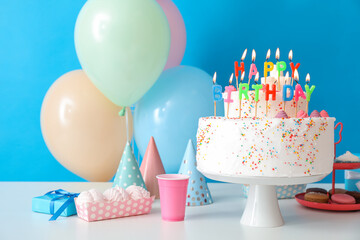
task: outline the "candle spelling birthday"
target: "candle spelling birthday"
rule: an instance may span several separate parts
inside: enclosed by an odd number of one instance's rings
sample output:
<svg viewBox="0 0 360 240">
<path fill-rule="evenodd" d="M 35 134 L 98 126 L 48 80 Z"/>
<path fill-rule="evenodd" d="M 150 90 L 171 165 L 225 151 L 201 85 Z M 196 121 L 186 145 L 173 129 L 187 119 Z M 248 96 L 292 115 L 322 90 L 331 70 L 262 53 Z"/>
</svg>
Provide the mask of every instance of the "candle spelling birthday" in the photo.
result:
<svg viewBox="0 0 360 240">
<path fill-rule="evenodd" d="M 286 103 L 287 101 L 291 101 L 293 97 L 293 93 L 294 91 L 292 86 L 288 84 L 290 82 L 289 77 L 289 72 L 287 72 L 285 76 L 285 84 L 283 86 L 283 94 L 282 92 L 283 100 L 283 106 L 285 113 L 286 111 Z M 288 96 L 288 93 L 290 93 L 290 96 Z"/>
<path fill-rule="evenodd" d="M 252 87 L 255 91 L 255 99 L 254 97 L 255 105 L 255 117 L 257 117 L 257 107 L 259 99 L 259 90 L 262 89 L 263 85 L 262 84 L 258 84 L 259 75 L 258 71 L 255 77 L 255 85 L 252 85 Z"/>
<path fill-rule="evenodd" d="M 236 86 L 238 90 L 238 81 L 239 71 L 241 71 L 241 74 L 245 71 L 244 62 L 243 62 L 247 54 L 247 49 L 245 49 L 242 55 L 241 60 L 240 67 L 237 61 L 234 62 L 234 68 L 236 69 L 234 69 L 236 81 Z"/>
<path fill-rule="evenodd" d="M 242 95 L 247 88 L 246 94 L 249 89 L 249 85 L 245 83 L 244 85 L 242 82 L 244 79 L 245 75 L 245 71 L 244 71 L 241 76 L 239 87 L 238 90 L 239 88 L 239 118 L 241 118 L 241 110 L 242 106 L 241 105 L 242 99 Z"/>
<path fill-rule="evenodd" d="M 272 101 L 275 101 L 276 99 L 276 93 L 277 91 L 275 83 L 273 84 L 272 85 L 270 90 L 270 86 L 269 84 L 265 84 L 265 96 L 266 106 L 269 100 L 269 96 L 272 95 Z M 268 107 L 267 105 L 266 107 Z"/>
<path fill-rule="evenodd" d="M 232 104 L 233 100 L 231 98 L 231 93 L 234 91 L 236 91 L 235 87 L 232 84 L 231 86 L 233 78 L 233 74 L 231 74 L 231 76 L 229 80 L 229 86 L 226 86 L 225 88 L 225 92 L 227 92 L 227 98 L 223 101 L 227 103 L 227 119 L 229 114 L 229 107 L 231 102 Z"/>
<path fill-rule="evenodd" d="M 222 88 L 221 86 L 216 84 L 216 81 L 217 75 L 215 71 L 213 78 L 213 93 L 214 109 L 214 116 L 216 116 L 216 102 L 221 101 L 223 97 L 222 96 Z"/>
<path fill-rule="evenodd" d="M 302 88 L 298 81 L 299 79 L 299 75 L 297 70 L 295 68 L 294 81 L 297 83 L 295 87 L 295 92 L 294 96 L 295 94 L 294 100 L 295 98 L 295 116 L 297 116 L 298 109 L 298 105 L 299 97 L 303 97 L 301 98 L 306 99 L 306 97 L 305 93 L 304 93 Z"/>
</svg>

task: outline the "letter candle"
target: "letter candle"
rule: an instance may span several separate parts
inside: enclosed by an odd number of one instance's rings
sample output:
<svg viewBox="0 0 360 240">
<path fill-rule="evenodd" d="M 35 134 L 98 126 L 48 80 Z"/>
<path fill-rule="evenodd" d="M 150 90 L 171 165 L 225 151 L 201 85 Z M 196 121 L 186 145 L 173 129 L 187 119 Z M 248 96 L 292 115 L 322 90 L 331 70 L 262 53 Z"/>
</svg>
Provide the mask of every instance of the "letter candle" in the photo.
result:
<svg viewBox="0 0 360 240">
<path fill-rule="evenodd" d="M 257 117 L 257 107 L 259 99 L 259 90 L 262 89 L 263 85 L 262 84 L 258 84 L 259 75 L 258 71 L 255 77 L 255 85 L 252 85 L 252 87 L 255 91 L 255 99 L 254 97 L 255 105 L 255 117 Z"/>
<path fill-rule="evenodd" d="M 280 54 L 279 49 L 278 47 L 275 54 L 275 57 L 277 61 L 276 66 L 278 65 L 277 64 L 279 61 Z M 280 83 L 280 79 L 279 81 L 280 75 L 280 72 L 278 68 L 277 67 L 278 74 L 278 82 L 279 82 L 278 85 Z"/>
<path fill-rule="evenodd" d="M 273 70 L 274 66 L 275 65 L 271 62 L 268 62 L 268 60 L 270 57 L 270 50 L 269 48 L 266 56 L 266 60 L 264 64 L 264 70 L 265 86 L 266 84 L 267 74 L 268 72 Z M 266 101 L 266 114 L 265 116 L 269 115 L 268 114 L 268 101 Z M 264 90 L 265 92 L 265 89 Z"/>
<path fill-rule="evenodd" d="M 238 90 L 238 81 L 239 71 L 241 71 L 241 75 L 245 70 L 244 66 L 244 62 L 243 62 L 245 58 L 247 53 L 247 49 L 245 49 L 242 55 L 241 60 L 240 66 L 239 66 L 237 61 L 235 61 L 234 66 L 235 70 L 234 73 L 235 71 L 236 83 L 236 87 Z"/>
<path fill-rule="evenodd" d="M 276 99 L 276 85 L 274 84 L 272 84 L 272 87 L 270 91 L 269 84 L 266 84 L 265 87 L 266 91 L 265 92 L 265 100 L 268 101 L 269 99 L 269 95 L 272 95 L 272 100 L 275 101 Z"/>
<path fill-rule="evenodd" d="M 294 81 L 297 83 L 295 87 L 295 92 L 294 96 L 295 94 L 294 100 L 295 98 L 295 116 L 297 116 L 298 107 L 298 103 L 299 97 L 303 97 L 301 98 L 306 99 L 306 97 L 304 93 L 300 84 L 298 83 L 299 77 L 298 71 L 295 68 Z"/>
<path fill-rule="evenodd" d="M 231 74 L 231 76 L 229 80 L 229 86 L 227 86 L 226 85 L 225 90 L 227 93 L 227 99 L 226 99 L 223 101 L 227 103 L 227 117 L 228 119 L 229 111 L 229 106 L 232 101 L 233 103 L 233 100 L 231 98 L 231 93 L 232 91 L 236 91 L 235 87 L 232 84 L 231 86 L 233 78 L 233 74 Z"/>
<path fill-rule="evenodd" d="M 275 57 L 277 61 L 276 65 L 278 73 L 278 78 L 277 83 L 278 81 L 278 88 L 280 92 L 281 88 L 280 75 L 281 71 L 285 71 L 286 69 L 286 63 L 283 61 L 279 61 L 280 55 L 280 53 L 279 48 L 277 48 Z"/>
<path fill-rule="evenodd" d="M 214 115 L 216 118 L 216 103 L 217 101 L 221 101 L 222 99 L 222 88 L 221 86 L 216 84 L 217 73 L 215 71 L 213 78 L 213 93 L 214 109 Z"/>
<path fill-rule="evenodd" d="M 289 55 L 290 66 L 292 71 L 292 78 L 294 78 L 295 70 L 297 70 L 299 68 L 300 64 L 301 63 L 297 63 L 294 67 L 294 63 L 292 61 L 293 56 L 293 52 L 294 51 L 290 50 Z M 291 85 L 293 85 L 293 81 L 292 80 Z"/>
<path fill-rule="evenodd" d="M 316 86 L 314 85 L 311 86 L 311 88 L 309 88 L 310 79 L 310 75 L 308 74 L 307 73 L 306 79 L 306 83 L 305 87 L 306 93 L 306 99 L 307 103 L 306 108 L 306 112 L 308 115 L 308 107 L 311 97 L 312 94 Z"/>
<path fill-rule="evenodd" d="M 242 81 L 243 81 L 245 76 L 245 72 L 243 72 L 241 76 L 240 82 L 239 86 L 239 118 L 241 118 L 241 108 L 242 94 L 243 90 L 241 85 L 240 87 L 241 84 L 242 86 Z M 248 90 L 248 87 L 247 88 Z M 247 95 L 247 92 L 246 93 Z"/>
<path fill-rule="evenodd" d="M 287 96 L 287 91 L 288 87 L 286 86 L 290 86 L 288 84 L 289 72 L 286 72 L 285 79 L 285 84 L 283 86 L 283 106 L 285 113 L 286 111 L 286 102 L 285 100 Z"/>
<path fill-rule="evenodd" d="M 268 109 L 268 105 L 269 97 L 270 93 L 272 96 L 272 100 L 275 101 L 276 99 L 276 81 L 273 85 L 272 83 L 272 87 L 271 91 L 269 88 L 269 84 L 265 84 L 265 88 L 264 90 L 265 94 L 266 108 L 267 109 Z M 267 118 L 268 111 L 266 111 L 266 116 Z"/>
<path fill-rule="evenodd" d="M 268 72 L 273 70 L 274 66 L 274 65 L 272 62 L 268 62 L 268 60 L 270 57 L 270 49 L 268 49 L 266 57 L 266 61 L 264 63 L 264 73 L 265 83 L 266 85 L 266 81 Z"/>
<path fill-rule="evenodd" d="M 250 83 L 250 81 L 253 75 L 254 77 L 257 73 L 258 72 L 256 66 L 254 62 L 255 62 L 256 57 L 256 53 L 254 49 L 252 51 L 252 63 L 250 67 L 249 75 L 248 86 Z"/>
</svg>

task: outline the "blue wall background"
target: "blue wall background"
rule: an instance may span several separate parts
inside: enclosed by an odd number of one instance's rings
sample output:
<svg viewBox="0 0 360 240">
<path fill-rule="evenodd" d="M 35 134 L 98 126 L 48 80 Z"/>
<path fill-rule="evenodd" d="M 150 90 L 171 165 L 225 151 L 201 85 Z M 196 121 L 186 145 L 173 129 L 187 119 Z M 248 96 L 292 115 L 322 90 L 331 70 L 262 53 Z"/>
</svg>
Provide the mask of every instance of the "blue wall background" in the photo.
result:
<svg viewBox="0 0 360 240">
<path fill-rule="evenodd" d="M 311 82 L 317 86 L 311 101 L 310 108 L 325 109 L 333 116 L 344 123 L 343 141 L 338 148 L 338 154 L 347 151 L 360 152 L 358 144 L 360 108 L 358 91 L 359 87 L 360 29 L 360 2 L 347 0 L 340 3 L 336 1 L 321 1 L 303 0 L 299 1 L 233 0 L 222 1 L 214 0 L 187 1 L 174 0 L 184 18 L 187 30 L 187 47 L 183 64 L 196 66 L 211 74 L 218 71 L 218 82 L 225 86 L 233 69 L 233 61 L 239 60 L 244 49 L 257 49 L 257 69 L 261 71 L 267 49 L 271 47 L 273 55 L 278 46 L 281 51 L 281 59 L 286 60 L 290 49 L 294 50 L 294 62 L 301 62 L 300 77 L 303 83 L 306 73 L 311 73 Z M 49 153 L 41 136 L 39 118 L 42 100 L 47 90 L 58 77 L 69 71 L 81 68 L 74 49 L 73 33 L 76 17 L 85 1 L 64 0 L 60 1 L 53 0 L 41 1 L 0 0 L 0 172 L 0 181 L 77 181 L 82 180 L 61 166 Z M 343 182 L 343 174 L 340 170 L 336 177 L 339 182 Z M 250 58 L 248 54 L 245 64 L 249 66 Z M 324 181 L 331 182 L 328 176 Z"/>
</svg>

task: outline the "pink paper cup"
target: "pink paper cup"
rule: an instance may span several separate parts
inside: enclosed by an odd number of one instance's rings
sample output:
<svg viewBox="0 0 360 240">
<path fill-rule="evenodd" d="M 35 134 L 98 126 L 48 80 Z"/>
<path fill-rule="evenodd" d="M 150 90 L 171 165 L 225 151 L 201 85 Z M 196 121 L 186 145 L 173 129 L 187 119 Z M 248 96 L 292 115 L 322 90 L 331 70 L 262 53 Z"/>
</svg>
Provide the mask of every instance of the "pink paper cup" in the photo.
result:
<svg viewBox="0 0 360 240">
<path fill-rule="evenodd" d="M 158 180 L 160 196 L 161 211 L 162 219 L 166 221 L 183 221 L 185 216 L 186 199 L 187 191 L 188 184 L 190 176 L 179 174 L 162 174 L 156 176 Z"/>
</svg>

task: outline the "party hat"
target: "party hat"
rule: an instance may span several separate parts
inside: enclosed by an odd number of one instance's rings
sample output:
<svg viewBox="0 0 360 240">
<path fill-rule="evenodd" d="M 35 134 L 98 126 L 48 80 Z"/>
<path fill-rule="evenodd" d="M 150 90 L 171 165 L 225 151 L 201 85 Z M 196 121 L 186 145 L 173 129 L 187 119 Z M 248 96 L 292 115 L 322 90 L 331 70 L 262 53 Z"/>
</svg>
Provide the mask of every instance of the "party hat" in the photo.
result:
<svg viewBox="0 0 360 240">
<path fill-rule="evenodd" d="M 155 195 L 157 199 L 159 197 L 160 199 L 158 182 L 156 176 L 161 174 L 165 174 L 165 171 L 154 139 L 155 138 L 151 137 L 147 148 L 141 165 L 140 170 L 142 174 L 147 188 L 151 195 Z"/>
<path fill-rule="evenodd" d="M 142 186 L 140 187 L 146 188 L 145 184 L 140 171 L 139 168 L 138 164 L 136 160 L 129 142 L 127 142 L 120 162 L 116 175 L 114 179 L 113 187 L 118 186 L 126 189 L 126 188 L 131 185 Z"/>
<path fill-rule="evenodd" d="M 213 201 L 205 179 L 204 175 L 197 170 L 196 165 L 196 154 L 193 145 L 192 140 L 190 139 L 187 146 L 183 159 L 179 172 L 179 174 L 189 175 L 190 176 L 187 193 L 187 206 L 195 206 L 211 204 Z"/>
</svg>

